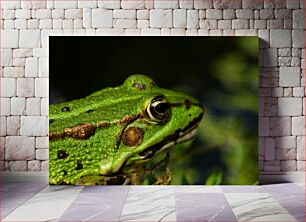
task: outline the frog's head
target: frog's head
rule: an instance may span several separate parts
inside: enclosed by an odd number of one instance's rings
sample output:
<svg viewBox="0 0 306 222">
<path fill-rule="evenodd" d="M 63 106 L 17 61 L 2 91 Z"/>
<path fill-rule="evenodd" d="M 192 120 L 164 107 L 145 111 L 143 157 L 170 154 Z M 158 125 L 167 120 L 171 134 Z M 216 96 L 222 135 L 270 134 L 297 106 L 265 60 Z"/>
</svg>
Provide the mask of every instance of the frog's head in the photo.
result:
<svg viewBox="0 0 306 222">
<path fill-rule="evenodd" d="M 121 135 L 117 153 L 117 160 L 112 167 L 114 172 L 118 171 L 125 163 L 126 166 L 132 164 L 136 161 L 147 161 L 154 157 L 156 153 L 169 148 L 175 144 L 184 142 L 193 138 L 196 132 L 199 123 L 204 113 L 204 109 L 196 99 L 180 92 L 159 88 L 151 78 L 143 75 L 133 75 L 128 78 L 123 85 L 130 92 L 134 92 L 139 96 L 137 100 L 137 113 L 134 118 L 128 119 L 123 125 L 124 129 Z"/>
</svg>

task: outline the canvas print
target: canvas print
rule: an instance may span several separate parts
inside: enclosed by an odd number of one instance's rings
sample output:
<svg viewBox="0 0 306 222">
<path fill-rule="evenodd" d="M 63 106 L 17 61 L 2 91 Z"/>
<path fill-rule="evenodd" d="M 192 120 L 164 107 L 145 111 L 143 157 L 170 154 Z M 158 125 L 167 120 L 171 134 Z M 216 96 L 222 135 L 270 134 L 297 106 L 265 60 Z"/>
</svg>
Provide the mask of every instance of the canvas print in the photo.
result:
<svg viewBox="0 0 306 222">
<path fill-rule="evenodd" d="M 258 178 L 258 48 L 258 37 L 113 37 L 91 36 L 52 36 L 50 40 L 50 94 L 49 117 L 49 184 L 96 185 L 188 185 L 257 184 Z"/>
</svg>

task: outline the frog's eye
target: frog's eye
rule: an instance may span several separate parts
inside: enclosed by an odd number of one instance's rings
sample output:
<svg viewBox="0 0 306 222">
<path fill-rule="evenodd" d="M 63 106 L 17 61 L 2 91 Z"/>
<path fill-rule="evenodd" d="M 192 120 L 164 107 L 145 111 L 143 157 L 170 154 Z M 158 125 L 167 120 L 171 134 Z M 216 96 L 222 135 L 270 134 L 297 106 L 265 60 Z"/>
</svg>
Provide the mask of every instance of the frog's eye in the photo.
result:
<svg viewBox="0 0 306 222">
<path fill-rule="evenodd" d="M 150 119 L 155 122 L 160 123 L 165 123 L 168 119 L 170 115 L 170 106 L 169 104 L 163 96 L 156 96 L 147 107 L 147 113 Z"/>
</svg>

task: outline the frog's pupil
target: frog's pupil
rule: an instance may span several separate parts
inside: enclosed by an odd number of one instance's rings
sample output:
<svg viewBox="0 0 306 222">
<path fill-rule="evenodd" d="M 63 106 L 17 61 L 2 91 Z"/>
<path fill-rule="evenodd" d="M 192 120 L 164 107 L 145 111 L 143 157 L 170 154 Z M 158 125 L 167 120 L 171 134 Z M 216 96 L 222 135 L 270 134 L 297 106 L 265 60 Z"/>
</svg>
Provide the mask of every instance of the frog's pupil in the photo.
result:
<svg viewBox="0 0 306 222">
<path fill-rule="evenodd" d="M 161 113 L 165 113 L 166 112 L 168 108 L 168 104 L 166 103 L 160 103 L 156 105 L 155 108 L 156 112 Z"/>
<path fill-rule="evenodd" d="M 67 157 L 69 155 L 65 152 L 67 151 L 61 150 L 59 150 L 58 149 L 57 154 L 58 159 L 63 159 Z"/>
<path fill-rule="evenodd" d="M 64 107 L 60 110 L 63 112 L 69 112 L 70 111 L 70 107 Z"/>
<path fill-rule="evenodd" d="M 78 161 L 75 168 L 77 170 L 81 170 L 83 167 L 82 163 L 79 161 Z"/>
</svg>

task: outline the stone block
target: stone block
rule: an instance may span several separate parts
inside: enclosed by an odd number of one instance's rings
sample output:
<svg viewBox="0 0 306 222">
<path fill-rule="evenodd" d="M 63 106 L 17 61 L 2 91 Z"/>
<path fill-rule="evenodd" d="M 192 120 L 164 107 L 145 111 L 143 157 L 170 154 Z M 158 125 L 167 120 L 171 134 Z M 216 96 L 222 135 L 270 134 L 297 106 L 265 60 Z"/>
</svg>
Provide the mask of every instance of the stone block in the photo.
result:
<svg viewBox="0 0 306 222">
<path fill-rule="evenodd" d="M 171 34 L 171 29 L 169 28 L 162 28 L 161 31 L 161 36 L 170 36 Z"/>
<path fill-rule="evenodd" d="M 121 0 L 121 5 L 122 9 L 144 9 L 145 7 L 145 1 L 143 0 Z M 177 0 L 173 0 L 175 1 Z"/>
<path fill-rule="evenodd" d="M 198 1 L 194 1 L 194 8 L 197 9 L 206 9 L 213 8 L 213 1 L 211 0 L 196 0 Z"/>
<path fill-rule="evenodd" d="M 97 8 L 98 5 L 96 0 L 88 0 L 84 1 L 80 0 L 78 2 L 78 8 Z"/>
<path fill-rule="evenodd" d="M 119 9 L 120 7 L 120 1 L 116 0 L 98 0 L 98 6 L 99 8 L 112 9 Z"/>
<path fill-rule="evenodd" d="M 36 57 L 29 57 L 31 58 L 26 58 L 25 73 L 25 77 L 37 77 L 38 75 L 38 58 Z"/>
<path fill-rule="evenodd" d="M 31 160 L 33 161 L 28 161 L 28 171 L 40 171 L 41 169 L 41 162 L 38 160 Z"/>
<path fill-rule="evenodd" d="M 184 29 L 171 29 L 171 36 L 185 36 L 186 34 L 186 30 Z"/>
<path fill-rule="evenodd" d="M 52 13 L 52 18 L 55 19 L 64 19 L 64 9 L 53 9 L 51 13 Z"/>
<path fill-rule="evenodd" d="M 10 172 L 11 171 L 27 171 L 27 161 L 10 161 L 9 164 L 8 168 Z"/>
<path fill-rule="evenodd" d="M 19 1 L 2 1 L 1 4 L 1 9 L 20 9 L 21 5 L 21 2 Z"/>
<path fill-rule="evenodd" d="M 249 27 L 249 21 L 246 19 L 236 19 L 232 20 L 232 28 L 235 29 L 248 29 Z"/>
<path fill-rule="evenodd" d="M 297 171 L 304 171 L 305 173 L 306 169 L 306 161 L 297 161 Z"/>
<path fill-rule="evenodd" d="M 293 29 L 301 29 L 301 30 L 305 29 L 306 25 L 305 27 L 305 23 L 304 10 L 302 9 L 298 9 L 300 10 L 293 10 Z"/>
<path fill-rule="evenodd" d="M 218 29 L 224 29 L 222 30 L 227 29 L 231 29 L 232 25 L 231 20 L 218 20 Z"/>
<path fill-rule="evenodd" d="M 113 18 L 128 19 L 136 19 L 136 11 L 135 9 L 129 10 L 128 10 L 117 9 L 113 10 Z"/>
<path fill-rule="evenodd" d="M 264 49 L 264 66 L 267 67 L 277 67 L 277 49 L 275 48 L 266 48 L 268 49 Z"/>
<path fill-rule="evenodd" d="M 296 171 L 297 169 L 297 165 L 296 160 L 284 160 L 282 161 L 281 162 L 281 171 Z"/>
<path fill-rule="evenodd" d="M 297 117 L 292 117 L 292 135 L 298 135 L 300 136 L 305 135 L 305 118 L 304 116 L 301 116 Z"/>
<path fill-rule="evenodd" d="M 265 139 L 265 160 L 274 160 L 275 158 L 275 147 L 274 138 L 268 137 L 266 138 Z"/>
<path fill-rule="evenodd" d="M 2 59 L 1 64 L 3 66 L 12 66 L 13 60 L 13 56 L 12 49 L 1 49 L 1 55 Z"/>
<path fill-rule="evenodd" d="M 302 115 L 302 98 L 278 98 L 278 115 L 281 116 L 298 116 Z"/>
<path fill-rule="evenodd" d="M 264 4 L 264 1 L 262 0 L 242 0 L 242 8 L 245 9 L 259 9 L 263 8 Z"/>
<path fill-rule="evenodd" d="M 159 1 L 154 1 L 154 5 L 156 9 L 174 9 L 179 8 L 179 0 L 157 0 Z M 124 1 L 128 1 L 130 0 L 126 0 Z"/>
<path fill-rule="evenodd" d="M 295 48 L 304 48 L 305 44 L 305 31 L 303 30 L 293 30 L 292 33 L 292 46 Z"/>
<path fill-rule="evenodd" d="M 305 149 L 305 136 L 298 136 L 297 139 L 297 160 L 301 161 L 302 159 L 303 161 L 306 160 Z"/>
<path fill-rule="evenodd" d="M 284 97 L 293 97 L 293 92 L 292 88 L 284 88 Z"/>
<path fill-rule="evenodd" d="M 23 136 L 46 136 L 48 133 L 48 120 L 46 116 L 22 116 L 21 119 L 21 123 L 20 134 Z"/>
<path fill-rule="evenodd" d="M 37 9 L 35 12 L 35 18 L 40 19 L 50 19 L 52 16 L 51 17 L 52 13 L 51 9 Z"/>
<path fill-rule="evenodd" d="M 39 160 L 48 160 L 49 154 L 49 149 L 37 149 L 36 152 L 36 159 Z"/>
<path fill-rule="evenodd" d="M 276 149 L 276 159 L 279 160 L 295 160 L 296 158 L 296 149 Z"/>
<path fill-rule="evenodd" d="M 239 19 L 253 19 L 254 17 L 254 10 L 248 9 L 237 9 L 236 12 L 236 17 Z"/>
<path fill-rule="evenodd" d="M 13 66 L 18 67 L 22 67 L 22 69 L 25 65 L 25 58 L 14 58 L 13 61 Z"/>
<path fill-rule="evenodd" d="M 14 20 L 3 20 L 5 21 L 1 21 L 3 29 L 6 30 L 10 30 L 15 29 L 15 24 Z"/>
<path fill-rule="evenodd" d="M 17 19 L 30 19 L 31 17 L 31 10 L 27 9 L 18 9 L 15 11 L 16 13 L 15 15 Z"/>
<path fill-rule="evenodd" d="M 19 34 L 18 30 L 7 29 L 5 30 L 1 30 L 1 48 L 18 48 L 19 44 L 18 43 L 18 38 Z"/>
<path fill-rule="evenodd" d="M 13 52 L 13 56 L 14 58 L 18 58 L 31 57 L 33 54 L 32 49 L 14 49 Z"/>
<path fill-rule="evenodd" d="M 299 57 L 292 57 L 291 62 L 291 66 L 294 67 L 300 67 L 301 65 L 301 61 Z"/>
<path fill-rule="evenodd" d="M 187 13 L 186 9 L 177 9 L 173 10 L 173 27 L 176 28 L 186 28 L 187 26 Z"/>
<path fill-rule="evenodd" d="M 39 58 L 39 62 L 38 73 L 39 77 L 48 77 L 49 75 L 49 62 L 47 58 Z"/>
<path fill-rule="evenodd" d="M 275 145 L 277 149 L 296 149 L 296 136 L 285 136 L 281 137 L 275 137 Z"/>
<path fill-rule="evenodd" d="M 40 115 L 40 109 L 41 105 L 40 103 L 41 99 L 39 98 L 27 98 L 26 105 L 26 113 L 29 117 L 30 116 Z"/>
<path fill-rule="evenodd" d="M 206 18 L 209 19 L 222 19 L 222 10 L 218 9 L 207 9 L 206 12 Z"/>
<path fill-rule="evenodd" d="M 189 29 L 187 30 L 186 31 L 186 36 L 197 36 L 197 29 Z"/>
<path fill-rule="evenodd" d="M 280 67 L 279 80 L 279 85 L 285 87 L 293 87 L 300 86 L 300 71 L 301 71 L 299 67 Z"/>
<path fill-rule="evenodd" d="M 40 47 L 40 30 L 37 30 L 33 29 L 31 30 L 20 30 L 20 34 L 19 45 L 21 48 L 35 48 Z"/>
<path fill-rule="evenodd" d="M 77 2 L 79 1 L 75 0 L 70 0 L 68 1 L 54 1 L 54 8 L 67 9 L 77 8 L 78 4 Z"/>
<path fill-rule="evenodd" d="M 36 78 L 35 81 L 35 97 L 48 97 L 49 89 L 48 78 Z"/>
<path fill-rule="evenodd" d="M 49 147 L 49 137 L 36 137 L 36 148 L 41 149 L 48 149 Z"/>
<path fill-rule="evenodd" d="M 298 9 L 299 8 L 299 4 L 300 0 L 291 0 L 287 1 L 287 8 L 290 9 Z"/>
<path fill-rule="evenodd" d="M 5 159 L 8 160 L 31 160 L 35 159 L 35 141 L 34 137 L 16 136 L 7 136 L 6 138 L 6 142 Z"/>
<path fill-rule="evenodd" d="M 16 79 L 14 78 L 1 78 L 1 82 L 0 80 L 1 86 L 1 97 L 12 97 L 16 96 Z"/>
<path fill-rule="evenodd" d="M 291 31 L 289 30 L 275 29 L 270 31 L 270 41 L 271 47 L 281 48 L 286 47 L 291 47 Z"/>
<path fill-rule="evenodd" d="M 93 9 L 92 12 L 92 27 L 95 28 L 101 28 L 112 27 L 113 23 L 113 19 L 112 12 L 111 10 L 101 9 Z"/>
<path fill-rule="evenodd" d="M 74 28 L 73 25 L 73 20 L 71 19 L 64 19 L 63 22 L 63 29 L 69 30 L 70 28 L 72 30 Z"/>
<path fill-rule="evenodd" d="M 161 34 L 161 30 L 156 28 L 149 28 L 147 29 L 141 29 L 141 36 L 160 36 Z"/>
<path fill-rule="evenodd" d="M 136 19 L 114 19 L 113 24 L 114 22 L 114 28 L 127 28 L 131 29 L 132 28 L 136 28 Z"/>
<path fill-rule="evenodd" d="M 42 161 L 41 164 L 41 171 L 48 171 L 49 169 L 49 162 L 47 159 L 46 161 Z"/>
<path fill-rule="evenodd" d="M 271 136 L 287 136 L 291 135 L 291 118 L 289 117 L 271 117 L 270 120 L 270 126 L 271 132 L 270 130 Z"/>
<path fill-rule="evenodd" d="M 3 9 L 2 12 L 1 17 L 2 15 L 2 19 L 7 20 L 12 20 L 16 18 L 16 10 L 7 9 Z"/>
<path fill-rule="evenodd" d="M 150 10 L 150 27 L 153 28 L 171 28 L 172 26 L 172 10 L 154 9 L 152 10 Z"/>
<path fill-rule="evenodd" d="M 52 29 L 53 25 L 53 23 L 52 19 L 43 19 L 39 21 L 39 28 L 42 29 Z"/>
<path fill-rule="evenodd" d="M 198 11 L 196 10 L 187 10 L 187 28 L 190 29 L 195 29 L 199 28 L 199 18 Z"/>
<path fill-rule="evenodd" d="M 11 107 L 10 102 L 11 100 L 8 98 L 0 98 L 0 110 L 1 116 L 10 116 L 10 105 Z"/>
<path fill-rule="evenodd" d="M 241 0 L 215 0 L 213 1 L 214 5 L 214 8 L 219 9 L 237 9 L 241 8 L 242 4 L 241 5 Z"/>
<path fill-rule="evenodd" d="M 20 134 L 20 117 L 18 116 L 11 116 L 7 117 L 7 135 L 10 136 L 15 136 Z M 1 123 L 2 125 L 2 122 Z"/>
<path fill-rule="evenodd" d="M 18 78 L 17 81 L 17 96 L 22 97 L 33 97 L 34 95 L 34 79 L 32 78 Z"/>
<path fill-rule="evenodd" d="M 13 97 L 15 98 L 11 98 L 11 115 L 25 115 L 26 101 L 26 99 L 25 98 Z"/>
<path fill-rule="evenodd" d="M 48 116 L 49 110 L 49 102 L 48 98 L 42 98 L 41 101 L 41 115 Z"/>
<path fill-rule="evenodd" d="M 4 67 L 3 74 L 4 77 L 12 78 L 15 77 L 23 77 L 25 73 L 25 71 L 23 67 Z"/>
<path fill-rule="evenodd" d="M 279 172 L 281 168 L 281 167 L 277 165 L 273 165 L 265 164 L 264 167 L 264 172 Z"/>
<path fill-rule="evenodd" d="M 305 91 L 304 87 L 297 87 L 293 88 L 293 96 L 296 97 L 304 97 L 305 95 Z"/>
<path fill-rule="evenodd" d="M 65 12 L 65 18 L 68 19 L 81 19 L 83 15 L 82 9 L 66 9 Z"/>
<path fill-rule="evenodd" d="M 276 88 L 272 88 L 272 96 L 275 97 L 283 97 L 284 93 L 283 95 L 283 88 L 281 87 L 274 87 Z"/>
<path fill-rule="evenodd" d="M 193 1 L 187 0 L 179 0 L 179 7 L 182 9 L 193 9 Z"/>
<path fill-rule="evenodd" d="M 137 20 L 137 28 L 149 28 L 149 20 Z"/>
<path fill-rule="evenodd" d="M 223 12 L 223 19 L 234 19 L 235 17 L 235 10 L 231 9 L 224 9 Z"/>
<path fill-rule="evenodd" d="M 145 20 L 149 19 L 149 10 L 137 10 L 137 19 L 141 20 Z"/>
<path fill-rule="evenodd" d="M 91 28 L 92 26 L 92 10 L 90 9 L 84 8 L 83 11 L 83 27 L 86 28 Z"/>
<path fill-rule="evenodd" d="M 265 117 L 259 117 L 259 136 L 269 136 L 270 134 L 270 129 L 269 118 Z"/>
<path fill-rule="evenodd" d="M 275 18 L 278 19 L 291 19 L 292 17 L 292 10 L 288 9 L 276 9 L 275 12 Z"/>
<path fill-rule="evenodd" d="M 0 136 L 7 136 L 7 120 L 6 122 L 7 117 L 2 115 L 1 113 L 0 120 Z M 4 147 L 4 142 L 2 147 L 2 139 L 3 138 L 5 137 L 0 137 L 1 146 L 0 147 L 0 155 L 2 155 L 2 151 Z M 2 112 L 2 107 L 0 107 L 0 112 Z M 1 100 L 2 100 L 1 98 L 0 102 L 1 104 Z"/>
<path fill-rule="evenodd" d="M 26 29 L 27 27 L 27 20 L 25 19 L 15 19 L 15 29 Z"/>
<path fill-rule="evenodd" d="M 278 50 L 278 56 L 286 57 L 290 57 L 291 55 L 291 48 L 281 48 L 279 49 Z"/>
</svg>

